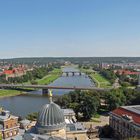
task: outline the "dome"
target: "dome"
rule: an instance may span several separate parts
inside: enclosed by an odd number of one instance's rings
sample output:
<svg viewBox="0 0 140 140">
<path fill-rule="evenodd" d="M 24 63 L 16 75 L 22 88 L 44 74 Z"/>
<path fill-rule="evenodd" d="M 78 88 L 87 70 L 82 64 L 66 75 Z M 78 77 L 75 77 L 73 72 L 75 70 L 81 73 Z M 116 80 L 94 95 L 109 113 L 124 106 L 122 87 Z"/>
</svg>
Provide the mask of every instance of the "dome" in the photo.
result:
<svg viewBox="0 0 140 140">
<path fill-rule="evenodd" d="M 53 102 L 50 102 L 50 104 L 47 104 L 43 106 L 39 113 L 37 121 L 36 128 L 38 129 L 39 133 L 45 133 L 43 132 L 39 132 L 43 130 L 44 131 L 50 131 L 63 129 L 65 125 L 64 115 L 63 112 L 59 106 Z"/>
</svg>

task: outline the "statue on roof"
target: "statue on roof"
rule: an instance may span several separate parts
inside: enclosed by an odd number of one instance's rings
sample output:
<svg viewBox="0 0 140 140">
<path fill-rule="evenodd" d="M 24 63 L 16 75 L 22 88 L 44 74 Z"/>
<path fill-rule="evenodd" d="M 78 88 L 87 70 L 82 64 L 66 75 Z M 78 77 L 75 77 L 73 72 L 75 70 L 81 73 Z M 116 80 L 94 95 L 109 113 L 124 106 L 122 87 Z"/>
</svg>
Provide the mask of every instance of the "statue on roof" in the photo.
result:
<svg viewBox="0 0 140 140">
<path fill-rule="evenodd" d="M 52 102 L 52 98 L 53 94 L 51 89 L 49 89 L 49 94 L 48 95 L 50 103 Z"/>
</svg>

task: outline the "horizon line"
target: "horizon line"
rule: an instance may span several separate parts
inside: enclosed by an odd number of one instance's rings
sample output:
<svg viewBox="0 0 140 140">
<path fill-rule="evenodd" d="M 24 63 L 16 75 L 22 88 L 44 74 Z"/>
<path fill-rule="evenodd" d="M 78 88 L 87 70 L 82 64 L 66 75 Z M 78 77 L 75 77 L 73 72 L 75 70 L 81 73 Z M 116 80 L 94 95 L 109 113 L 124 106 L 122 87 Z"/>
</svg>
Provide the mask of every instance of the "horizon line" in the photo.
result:
<svg viewBox="0 0 140 140">
<path fill-rule="evenodd" d="M 9 59 L 17 59 L 30 58 L 112 58 L 110 57 L 117 58 L 140 58 L 140 56 L 30 56 L 32 57 L 28 56 L 24 56 L 26 57 L 11 57 L 7 58 L 9 57 L 5 58 L 0 58 L 0 60 Z"/>
</svg>

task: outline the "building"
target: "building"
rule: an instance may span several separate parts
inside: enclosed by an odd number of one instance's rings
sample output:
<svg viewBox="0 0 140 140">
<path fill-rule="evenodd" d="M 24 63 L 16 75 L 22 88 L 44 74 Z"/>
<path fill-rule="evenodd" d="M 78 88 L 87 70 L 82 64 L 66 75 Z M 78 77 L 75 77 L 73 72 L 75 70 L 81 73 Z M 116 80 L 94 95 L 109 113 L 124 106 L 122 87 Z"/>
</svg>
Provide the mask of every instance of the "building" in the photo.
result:
<svg viewBox="0 0 140 140">
<path fill-rule="evenodd" d="M 135 105 L 137 106 L 123 106 L 118 108 L 114 110 L 110 113 L 110 118 L 109 122 L 110 126 L 114 129 L 115 133 L 116 136 L 123 140 L 126 138 L 130 138 L 137 137 L 139 140 L 140 138 L 140 105 Z"/>
<path fill-rule="evenodd" d="M 50 103 L 43 106 L 40 111 L 38 117 L 37 121 L 35 126 L 30 129 L 23 135 L 23 139 L 26 140 L 88 140 L 87 133 L 87 131 L 81 123 L 76 122 L 75 115 L 74 117 L 75 113 L 70 109 L 62 109 L 56 104 L 52 101 L 52 95 L 53 94 L 49 93 L 50 98 L 49 96 Z"/>
<path fill-rule="evenodd" d="M 5 75 L 5 79 L 8 80 L 8 78 L 20 77 L 24 75 L 25 75 L 28 70 L 26 65 L 19 65 L 15 67 L 12 67 L 11 65 L 9 66 L 5 66 L 1 68 L 0 69 L 0 76 L 3 75 Z"/>
<path fill-rule="evenodd" d="M 29 120 L 25 119 L 21 121 L 20 122 L 20 129 L 25 129 L 26 130 L 30 128 L 31 126 L 31 122 Z"/>
<path fill-rule="evenodd" d="M 17 135 L 19 131 L 18 118 L 18 117 L 11 115 L 10 112 L 2 109 L 0 109 L 0 132 L 2 136 L 3 139 L 9 138 L 10 137 L 15 136 Z"/>
<path fill-rule="evenodd" d="M 77 119 L 76 121 L 75 112 L 72 110 L 74 109 L 62 109 L 63 113 L 64 113 L 64 117 L 65 121 L 67 124 L 72 123 L 76 123 Z"/>
</svg>

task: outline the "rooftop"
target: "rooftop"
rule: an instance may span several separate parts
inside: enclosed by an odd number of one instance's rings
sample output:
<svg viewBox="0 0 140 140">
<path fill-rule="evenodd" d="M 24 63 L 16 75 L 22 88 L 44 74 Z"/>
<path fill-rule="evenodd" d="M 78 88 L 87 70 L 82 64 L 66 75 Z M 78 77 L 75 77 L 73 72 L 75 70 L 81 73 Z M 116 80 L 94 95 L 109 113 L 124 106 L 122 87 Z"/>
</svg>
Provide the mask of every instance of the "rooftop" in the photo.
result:
<svg viewBox="0 0 140 140">
<path fill-rule="evenodd" d="M 123 106 L 121 107 L 127 110 L 140 115 L 140 105 L 136 105 L 134 106 Z"/>
<path fill-rule="evenodd" d="M 64 139 L 57 137 L 53 137 L 46 135 L 41 135 L 30 133 L 31 134 L 25 133 L 24 138 L 23 136 L 24 140 L 34 140 L 32 139 L 39 140 L 64 140 Z"/>
<path fill-rule="evenodd" d="M 139 124 L 140 126 L 140 105 L 137 105 L 133 106 L 123 106 L 116 109 L 112 111 L 112 113 L 117 115 L 121 117 L 123 117 L 125 115 L 132 117 L 132 119 L 134 122 L 135 123 Z"/>
<path fill-rule="evenodd" d="M 0 110 L 0 120 L 2 121 L 12 118 L 18 118 L 18 117 L 11 115 L 9 111 L 5 110 Z"/>
<path fill-rule="evenodd" d="M 74 123 L 72 124 L 67 124 L 66 126 L 67 132 L 72 131 L 86 131 L 86 130 L 82 124 L 80 123 Z"/>
<path fill-rule="evenodd" d="M 74 113 L 73 109 L 62 109 L 62 110 L 64 114 L 64 116 L 72 114 L 73 115 L 75 115 L 75 111 Z"/>
</svg>

